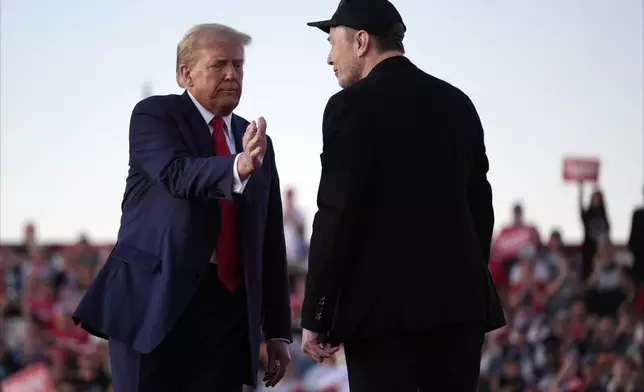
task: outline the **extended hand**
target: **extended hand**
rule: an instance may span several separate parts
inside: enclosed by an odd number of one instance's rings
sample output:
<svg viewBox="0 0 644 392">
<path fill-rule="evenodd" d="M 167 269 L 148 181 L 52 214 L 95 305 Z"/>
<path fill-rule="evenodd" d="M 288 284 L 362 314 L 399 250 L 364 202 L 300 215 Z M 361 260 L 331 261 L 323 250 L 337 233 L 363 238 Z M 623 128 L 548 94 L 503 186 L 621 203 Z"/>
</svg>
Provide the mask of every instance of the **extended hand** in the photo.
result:
<svg viewBox="0 0 644 392">
<path fill-rule="evenodd" d="M 265 383 L 266 387 L 273 387 L 284 377 L 287 366 L 291 363 L 291 358 L 287 341 L 274 340 L 267 343 L 267 347 L 268 365 L 263 380 Z"/>
<path fill-rule="evenodd" d="M 333 347 L 324 341 L 325 335 L 303 329 L 302 336 L 302 351 L 317 362 L 319 363 L 328 358 L 332 358 L 335 353 L 339 350 L 339 347 Z"/>
<path fill-rule="evenodd" d="M 261 167 L 266 148 L 266 129 L 267 125 L 264 118 L 260 117 L 257 121 L 252 121 L 248 126 L 242 140 L 243 151 L 240 155 L 238 161 L 238 171 L 242 180 L 246 178 L 255 170 Z"/>
</svg>

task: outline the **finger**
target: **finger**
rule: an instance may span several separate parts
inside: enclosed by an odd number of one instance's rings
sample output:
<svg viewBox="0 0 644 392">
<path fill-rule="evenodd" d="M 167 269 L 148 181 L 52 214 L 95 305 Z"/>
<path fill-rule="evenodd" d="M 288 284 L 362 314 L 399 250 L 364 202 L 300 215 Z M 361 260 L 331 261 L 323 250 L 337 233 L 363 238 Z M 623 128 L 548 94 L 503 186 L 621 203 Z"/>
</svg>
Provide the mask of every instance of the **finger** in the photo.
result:
<svg viewBox="0 0 644 392">
<path fill-rule="evenodd" d="M 259 131 L 265 134 L 267 126 L 266 119 L 265 121 L 264 117 L 259 117 L 256 123 Z"/>
<path fill-rule="evenodd" d="M 277 378 L 282 370 L 282 366 L 278 366 L 280 367 L 277 367 L 275 373 L 269 374 L 267 374 L 264 380 L 266 387 L 273 387 L 278 382 Z"/>
<path fill-rule="evenodd" d="M 254 133 L 257 129 L 256 123 L 254 121 L 248 124 L 250 125 L 247 126 L 245 134 L 250 134 Z"/>
<path fill-rule="evenodd" d="M 331 358 L 327 355 L 326 355 L 325 351 L 316 344 L 311 344 L 311 346 L 309 346 L 309 350 L 314 354 L 316 359 L 318 362 L 322 362 L 325 358 Z"/>
<path fill-rule="evenodd" d="M 316 351 L 311 349 L 309 345 L 305 345 L 304 347 L 303 345 L 303 352 L 318 363 L 322 362 L 322 358 L 320 356 Z"/>
<path fill-rule="evenodd" d="M 271 379 L 270 386 L 273 387 L 275 386 L 281 381 L 285 374 L 286 370 L 286 364 L 282 364 L 278 369 L 276 375 Z"/>
<path fill-rule="evenodd" d="M 323 349 L 326 355 L 331 356 L 332 356 L 338 352 L 340 348 L 339 346 L 334 347 L 330 345 L 327 344 Z"/>
<path fill-rule="evenodd" d="M 244 139 L 247 141 L 251 139 L 256 135 L 257 131 L 257 127 L 254 121 L 248 125 L 246 130 L 243 136 L 243 140 Z"/>
<path fill-rule="evenodd" d="M 259 131 L 258 130 L 250 140 L 249 139 L 248 146 L 252 146 L 261 145 L 262 137 Z"/>
<path fill-rule="evenodd" d="M 260 157 L 262 154 L 264 150 L 263 147 L 259 146 L 257 146 L 247 154 L 253 159 L 256 159 Z"/>
</svg>

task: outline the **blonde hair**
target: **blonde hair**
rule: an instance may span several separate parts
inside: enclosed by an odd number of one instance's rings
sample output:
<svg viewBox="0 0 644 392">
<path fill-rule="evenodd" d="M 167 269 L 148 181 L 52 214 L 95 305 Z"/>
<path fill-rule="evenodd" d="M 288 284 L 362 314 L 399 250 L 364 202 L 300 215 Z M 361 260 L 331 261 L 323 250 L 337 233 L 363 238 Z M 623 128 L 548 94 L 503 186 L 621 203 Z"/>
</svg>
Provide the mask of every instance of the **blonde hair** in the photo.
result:
<svg viewBox="0 0 644 392">
<path fill-rule="evenodd" d="M 209 24 L 200 24 L 193 27 L 187 31 L 177 46 L 176 73 L 176 79 L 179 86 L 184 88 L 185 86 L 181 76 L 180 69 L 181 65 L 190 65 L 194 63 L 195 59 L 195 52 L 203 47 L 203 42 L 208 39 L 217 42 L 228 42 L 240 45 L 243 48 L 249 45 L 252 41 L 252 37 L 231 27 L 221 24 L 211 23 Z"/>
</svg>

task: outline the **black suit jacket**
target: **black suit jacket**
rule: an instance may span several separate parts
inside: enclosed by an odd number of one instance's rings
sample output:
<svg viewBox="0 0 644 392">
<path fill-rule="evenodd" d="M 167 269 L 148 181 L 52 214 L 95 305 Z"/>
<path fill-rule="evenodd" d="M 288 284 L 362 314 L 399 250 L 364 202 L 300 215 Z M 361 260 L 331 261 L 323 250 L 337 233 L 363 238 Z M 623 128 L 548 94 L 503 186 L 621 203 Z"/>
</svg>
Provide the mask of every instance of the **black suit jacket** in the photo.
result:
<svg viewBox="0 0 644 392">
<path fill-rule="evenodd" d="M 325 111 L 323 121 L 322 173 L 318 192 L 318 211 L 315 217 L 310 249 L 308 278 L 301 326 L 312 331 L 330 334 L 336 342 L 397 332 L 420 332 L 436 326 L 463 323 L 479 323 L 489 330 L 503 326 L 505 321 L 500 303 L 488 271 L 488 262 L 494 222 L 491 188 L 486 176 L 488 165 L 481 123 L 472 102 L 463 92 L 447 83 L 423 72 L 403 56 L 383 60 L 367 77 L 330 98 Z"/>
</svg>

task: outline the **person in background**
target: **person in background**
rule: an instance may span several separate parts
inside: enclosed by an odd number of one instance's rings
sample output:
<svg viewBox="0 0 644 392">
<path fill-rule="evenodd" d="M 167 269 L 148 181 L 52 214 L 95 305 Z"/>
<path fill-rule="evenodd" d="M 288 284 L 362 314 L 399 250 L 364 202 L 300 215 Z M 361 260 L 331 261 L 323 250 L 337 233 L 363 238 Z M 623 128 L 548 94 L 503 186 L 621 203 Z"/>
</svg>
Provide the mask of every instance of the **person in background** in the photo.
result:
<svg viewBox="0 0 644 392">
<path fill-rule="evenodd" d="M 580 374 L 585 388 L 584 391 L 587 392 L 605 392 L 600 375 L 601 373 L 598 365 L 597 360 L 594 355 L 587 355 L 582 358 L 580 369 Z"/>
<path fill-rule="evenodd" d="M 521 306 L 525 306 L 529 308 L 533 314 L 543 312 L 547 298 L 546 293 L 547 273 L 547 269 L 541 269 L 541 274 L 538 267 L 543 265 L 536 262 L 534 252 L 526 252 L 521 258 L 512 268 L 510 275 L 510 282 L 508 304 L 510 309 L 515 309 Z"/>
<path fill-rule="evenodd" d="M 490 258 L 489 268 L 495 284 L 500 292 L 502 300 L 507 300 L 506 290 L 508 286 L 512 268 L 525 253 L 528 249 L 534 252 L 539 252 L 541 247 L 540 235 L 536 227 L 526 222 L 524 214 L 524 209 L 521 203 L 517 202 L 512 206 L 512 221 L 501 229 L 492 243 Z"/>
<path fill-rule="evenodd" d="M 594 329 L 594 333 L 589 338 L 587 342 L 586 353 L 589 354 L 596 355 L 600 363 L 613 360 L 617 354 L 621 354 L 622 347 L 618 345 L 615 322 L 611 317 L 604 317 L 599 320 L 597 327 Z"/>
<path fill-rule="evenodd" d="M 634 293 L 634 287 L 631 279 L 623 267 L 615 262 L 614 257 L 614 252 L 612 244 L 607 237 L 599 237 L 596 252 L 594 258 L 594 266 L 589 277 L 586 279 L 585 284 L 587 295 L 588 312 L 595 314 L 600 317 L 606 316 L 617 319 L 617 311 L 622 302 L 630 298 Z"/>
<path fill-rule="evenodd" d="M 100 359 L 95 352 L 86 349 L 80 351 L 76 359 L 76 365 L 77 369 L 76 373 L 75 382 L 78 392 L 84 392 L 105 391 L 111 384 L 111 379 L 104 371 L 100 365 Z"/>
<path fill-rule="evenodd" d="M 644 389 L 635 387 L 634 384 L 634 375 L 635 365 L 631 359 L 624 356 L 620 356 L 614 361 L 610 379 L 605 389 L 606 392 L 643 392 Z"/>
<path fill-rule="evenodd" d="M 521 373 L 521 354 L 515 350 L 510 350 L 505 354 L 503 368 L 500 374 L 492 379 L 490 385 L 490 390 L 497 392 L 522 392 L 527 387 L 527 383 Z"/>
<path fill-rule="evenodd" d="M 583 340 L 587 336 L 589 328 L 588 327 L 588 322 L 586 308 L 586 301 L 581 295 L 572 299 L 570 303 L 570 325 L 571 333 L 576 340 Z"/>
<path fill-rule="evenodd" d="M 549 270 L 548 282 L 545 286 L 545 313 L 548 315 L 554 315 L 559 309 L 568 309 L 580 288 L 580 284 L 577 272 L 568 258 L 562 254 L 562 252 L 558 251 L 551 254 L 552 258 L 545 262 Z"/>
<path fill-rule="evenodd" d="M 593 268 L 593 262 L 600 238 L 610 237 L 610 224 L 608 218 L 603 194 L 599 189 L 595 189 L 592 194 L 590 203 L 588 207 L 584 207 L 584 183 L 579 183 L 579 196 L 578 200 L 581 218 L 584 230 L 584 240 L 582 246 L 582 256 L 581 279 L 585 280 L 591 275 Z"/>
<path fill-rule="evenodd" d="M 573 355 L 566 355 L 563 361 L 563 363 L 559 371 L 553 381 L 548 392 L 583 392 L 583 382 L 578 375 L 578 365 L 579 361 L 577 357 Z"/>
<path fill-rule="evenodd" d="M 79 237 L 78 243 L 73 249 L 73 253 L 67 256 L 73 258 L 75 264 L 83 267 L 89 269 L 92 276 L 95 276 L 100 263 L 99 252 L 90 243 L 89 237 L 86 233 L 82 233 Z"/>
<path fill-rule="evenodd" d="M 287 259 L 289 266 L 298 266 L 306 260 L 307 252 L 307 248 L 305 228 L 305 220 L 304 215 L 299 209 L 296 203 L 295 189 L 290 188 L 285 192 L 284 211 L 284 231 Z"/>
<path fill-rule="evenodd" d="M 518 257 L 525 248 L 532 247 L 535 251 L 539 251 L 541 247 L 541 240 L 539 232 L 536 226 L 526 222 L 524 208 L 520 202 L 515 202 L 512 208 L 512 221 L 501 229 L 495 241 L 494 247 L 500 246 L 505 249 L 503 253 L 503 258 L 510 259 Z M 509 245 L 504 244 L 506 241 L 510 243 Z"/>
<path fill-rule="evenodd" d="M 644 207 L 640 207 L 634 211 L 631 222 L 631 227 L 628 242 L 628 247 L 634 258 L 633 269 L 633 277 L 637 285 L 644 283 Z"/>
</svg>

